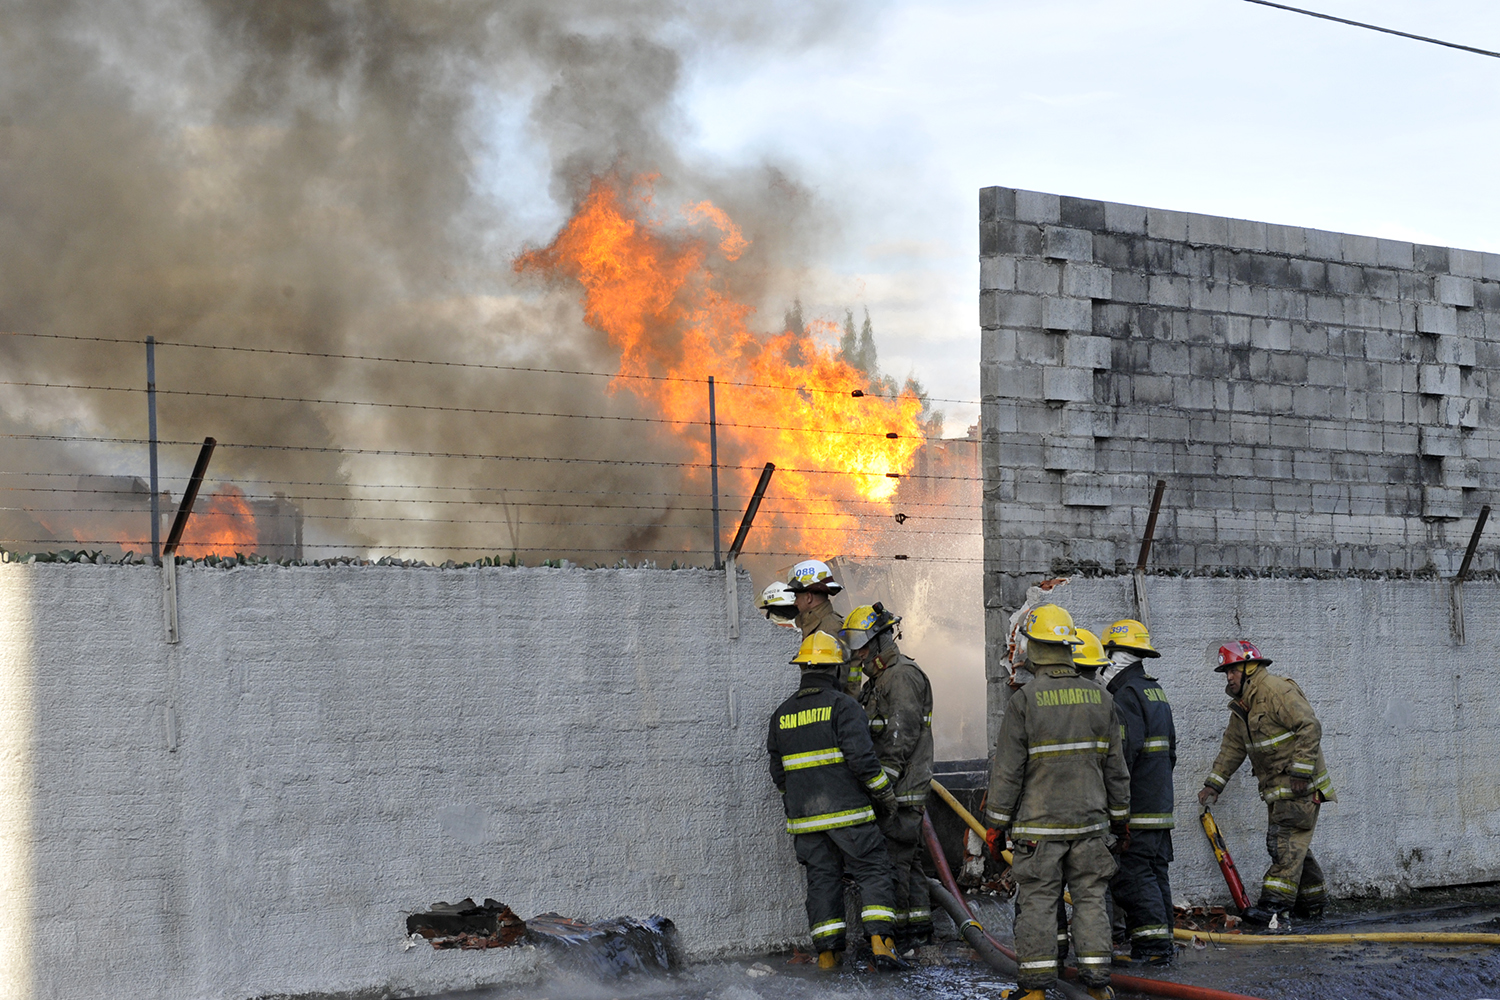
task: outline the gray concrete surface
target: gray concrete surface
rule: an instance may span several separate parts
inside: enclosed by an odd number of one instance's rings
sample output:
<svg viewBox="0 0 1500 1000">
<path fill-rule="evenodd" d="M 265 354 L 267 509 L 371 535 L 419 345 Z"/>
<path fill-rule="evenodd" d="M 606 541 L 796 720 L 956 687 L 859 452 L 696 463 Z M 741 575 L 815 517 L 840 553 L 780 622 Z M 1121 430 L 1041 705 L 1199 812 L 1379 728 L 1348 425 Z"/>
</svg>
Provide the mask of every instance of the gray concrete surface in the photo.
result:
<svg viewBox="0 0 1500 1000">
<path fill-rule="evenodd" d="M 404 915 L 439 900 L 495 896 L 526 917 L 549 909 L 584 918 L 659 912 L 675 919 L 691 956 L 774 949 L 806 934 L 800 879 L 764 759 L 765 718 L 796 682 L 788 636 L 753 613 L 747 576 L 740 587 L 741 639 L 727 639 L 723 575 L 705 571 L 267 567 L 180 569 L 182 644 L 165 645 L 158 574 L 147 566 L 0 565 L 0 927 L 0 995 L 7 997 L 229 998 L 369 991 L 369 995 L 435 992 L 531 975 L 537 958 L 530 950 L 463 953 L 404 948 Z"/>
<path fill-rule="evenodd" d="M 1228 715 L 1222 675 L 1213 672 L 1218 645 L 1232 637 L 1251 637 L 1274 662 L 1269 671 L 1296 679 L 1313 705 L 1324 728 L 1324 750 L 1339 802 L 1325 805 L 1313 846 L 1335 895 L 1389 894 L 1413 888 L 1500 880 L 1500 724 L 1500 685 L 1495 684 L 1493 651 L 1500 645 L 1500 585 L 1468 585 L 1469 645 L 1454 647 L 1448 639 L 1448 587 L 1440 582 L 1354 579 L 1334 580 L 1188 578 L 1153 576 L 1148 578 L 1153 640 L 1164 655 L 1149 665 L 1171 699 L 1179 737 L 1173 892 L 1180 901 L 1228 903 L 1228 893 L 1198 823 L 1197 792 L 1214 760 Z M 1268 863 L 1264 842 L 1266 813 L 1245 763 L 1214 810 L 1252 898 Z M 1077 579 L 1059 590 L 1056 598 L 1086 627 L 1100 628 L 1135 611 L 1130 578 Z M 991 726 L 997 728 L 1004 704 L 991 700 Z"/>
</svg>

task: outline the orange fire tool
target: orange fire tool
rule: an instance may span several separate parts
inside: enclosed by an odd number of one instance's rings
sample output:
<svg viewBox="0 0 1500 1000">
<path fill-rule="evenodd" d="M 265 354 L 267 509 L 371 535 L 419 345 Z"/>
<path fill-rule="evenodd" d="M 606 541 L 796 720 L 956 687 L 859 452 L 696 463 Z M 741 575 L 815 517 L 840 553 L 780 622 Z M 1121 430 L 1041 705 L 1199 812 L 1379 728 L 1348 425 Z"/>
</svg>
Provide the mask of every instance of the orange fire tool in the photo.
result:
<svg viewBox="0 0 1500 1000">
<path fill-rule="evenodd" d="M 1207 836 L 1236 906 L 1242 912 L 1249 908 L 1249 902 L 1241 879 L 1210 809 L 1205 807 L 1200 817 L 1200 821 Z"/>
</svg>

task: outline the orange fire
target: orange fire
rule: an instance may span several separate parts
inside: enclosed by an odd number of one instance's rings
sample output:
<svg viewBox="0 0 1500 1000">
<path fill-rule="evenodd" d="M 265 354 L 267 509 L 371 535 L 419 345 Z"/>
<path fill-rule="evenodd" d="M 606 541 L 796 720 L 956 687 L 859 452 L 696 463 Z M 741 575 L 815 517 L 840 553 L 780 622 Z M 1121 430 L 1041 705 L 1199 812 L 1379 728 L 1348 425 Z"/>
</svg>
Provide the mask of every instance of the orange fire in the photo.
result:
<svg viewBox="0 0 1500 1000">
<path fill-rule="evenodd" d="M 258 533 L 253 514 L 242 490 L 232 485 L 225 485 L 213 491 L 206 499 L 200 499 L 187 523 L 177 551 L 181 556 L 199 558 L 213 554 L 224 556 L 255 553 L 258 543 Z"/>
<path fill-rule="evenodd" d="M 778 466 L 771 494 L 796 501 L 803 513 L 766 513 L 761 519 L 781 528 L 773 544 L 808 553 L 863 554 L 869 547 L 843 500 L 891 501 L 924 441 L 920 399 L 909 393 L 896 398 L 852 395 L 867 388 L 869 376 L 840 359 L 832 343 L 790 333 L 760 334 L 749 328 L 754 309 L 730 296 L 723 278 L 749 244 L 725 212 L 706 201 L 684 208 L 676 225 L 648 214 L 652 208 L 649 179 L 638 180 L 628 191 L 609 179 L 599 179 L 551 245 L 522 254 L 514 265 L 519 272 L 536 272 L 552 282 L 577 282 L 588 323 L 605 334 L 620 354 L 619 374 L 666 376 L 687 381 L 616 379 L 613 388 L 626 387 L 671 421 L 701 425 L 706 419 L 705 378 L 716 377 L 721 463 L 750 468 L 771 460 Z M 730 470 L 725 491 L 747 495 L 756 475 L 752 468 Z M 709 461 L 708 434 L 701 426 L 685 438 L 701 465 Z M 718 240 L 705 239 L 691 230 L 706 224 L 718 229 Z"/>
</svg>

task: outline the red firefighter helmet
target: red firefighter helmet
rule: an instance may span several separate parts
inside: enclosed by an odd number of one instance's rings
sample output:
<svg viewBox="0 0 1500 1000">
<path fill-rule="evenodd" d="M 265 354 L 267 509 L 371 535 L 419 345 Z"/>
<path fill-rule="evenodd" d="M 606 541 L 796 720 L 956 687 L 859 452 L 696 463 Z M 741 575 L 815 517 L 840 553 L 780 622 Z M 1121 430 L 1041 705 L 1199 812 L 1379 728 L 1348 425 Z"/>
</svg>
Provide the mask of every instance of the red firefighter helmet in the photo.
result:
<svg viewBox="0 0 1500 1000">
<path fill-rule="evenodd" d="M 1255 645 L 1247 640 L 1234 640 L 1220 647 L 1216 672 L 1226 672 L 1237 665 L 1257 663 L 1263 666 L 1271 664 L 1272 660 L 1263 656 Z"/>
</svg>

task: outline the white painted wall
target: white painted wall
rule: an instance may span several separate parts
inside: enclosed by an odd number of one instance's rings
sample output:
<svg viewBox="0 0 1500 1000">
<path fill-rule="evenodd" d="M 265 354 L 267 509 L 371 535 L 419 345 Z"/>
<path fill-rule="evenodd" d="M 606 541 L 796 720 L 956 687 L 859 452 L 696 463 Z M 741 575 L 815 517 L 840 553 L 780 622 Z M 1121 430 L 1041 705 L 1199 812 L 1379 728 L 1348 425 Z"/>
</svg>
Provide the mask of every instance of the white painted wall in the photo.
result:
<svg viewBox="0 0 1500 1000">
<path fill-rule="evenodd" d="M 705 571 L 179 567 L 181 645 L 165 645 L 158 574 L 148 567 L 0 564 L 0 950 L 0 995 L 12 997 L 226 998 L 357 990 L 432 991 L 525 976 L 536 957 L 523 950 L 466 953 L 402 950 L 405 914 L 439 900 L 495 896 L 526 917 L 549 909 L 584 917 L 661 913 L 676 921 L 688 952 L 697 956 L 777 947 L 806 934 L 802 884 L 764 761 L 765 718 L 795 685 L 794 638 L 754 614 L 748 577 L 740 577 L 741 639 L 727 639 L 723 575 Z"/>
<path fill-rule="evenodd" d="M 1221 642 L 1248 637 L 1274 662 L 1269 671 L 1291 677 L 1303 688 L 1323 724 L 1325 753 L 1339 802 L 1324 806 L 1313 846 L 1336 895 L 1500 880 L 1500 764 L 1500 587 L 1493 581 L 1471 581 L 1465 588 L 1467 646 L 1457 647 L 1450 638 L 1449 584 L 1424 581 L 1179 578 L 1148 576 L 1153 641 L 1164 654 L 1149 667 L 1169 694 L 1178 731 L 1176 863 L 1171 867 L 1175 897 L 1227 903 L 1228 893 L 1200 828 L 1196 795 L 1215 757 L 1228 716 L 1222 676 L 1213 672 Z M 1214 810 L 1253 901 L 1269 859 L 1264 848 L 1265 812 L 1246 762 Z M 1058 593 L 1079 624 L 1100 632 L 1118 618 L 1136 616 L 1130 578 L 1074 580 Z M 991 731 L 999 723 L 998 699 L 992 698 Z"/>
</svg>

